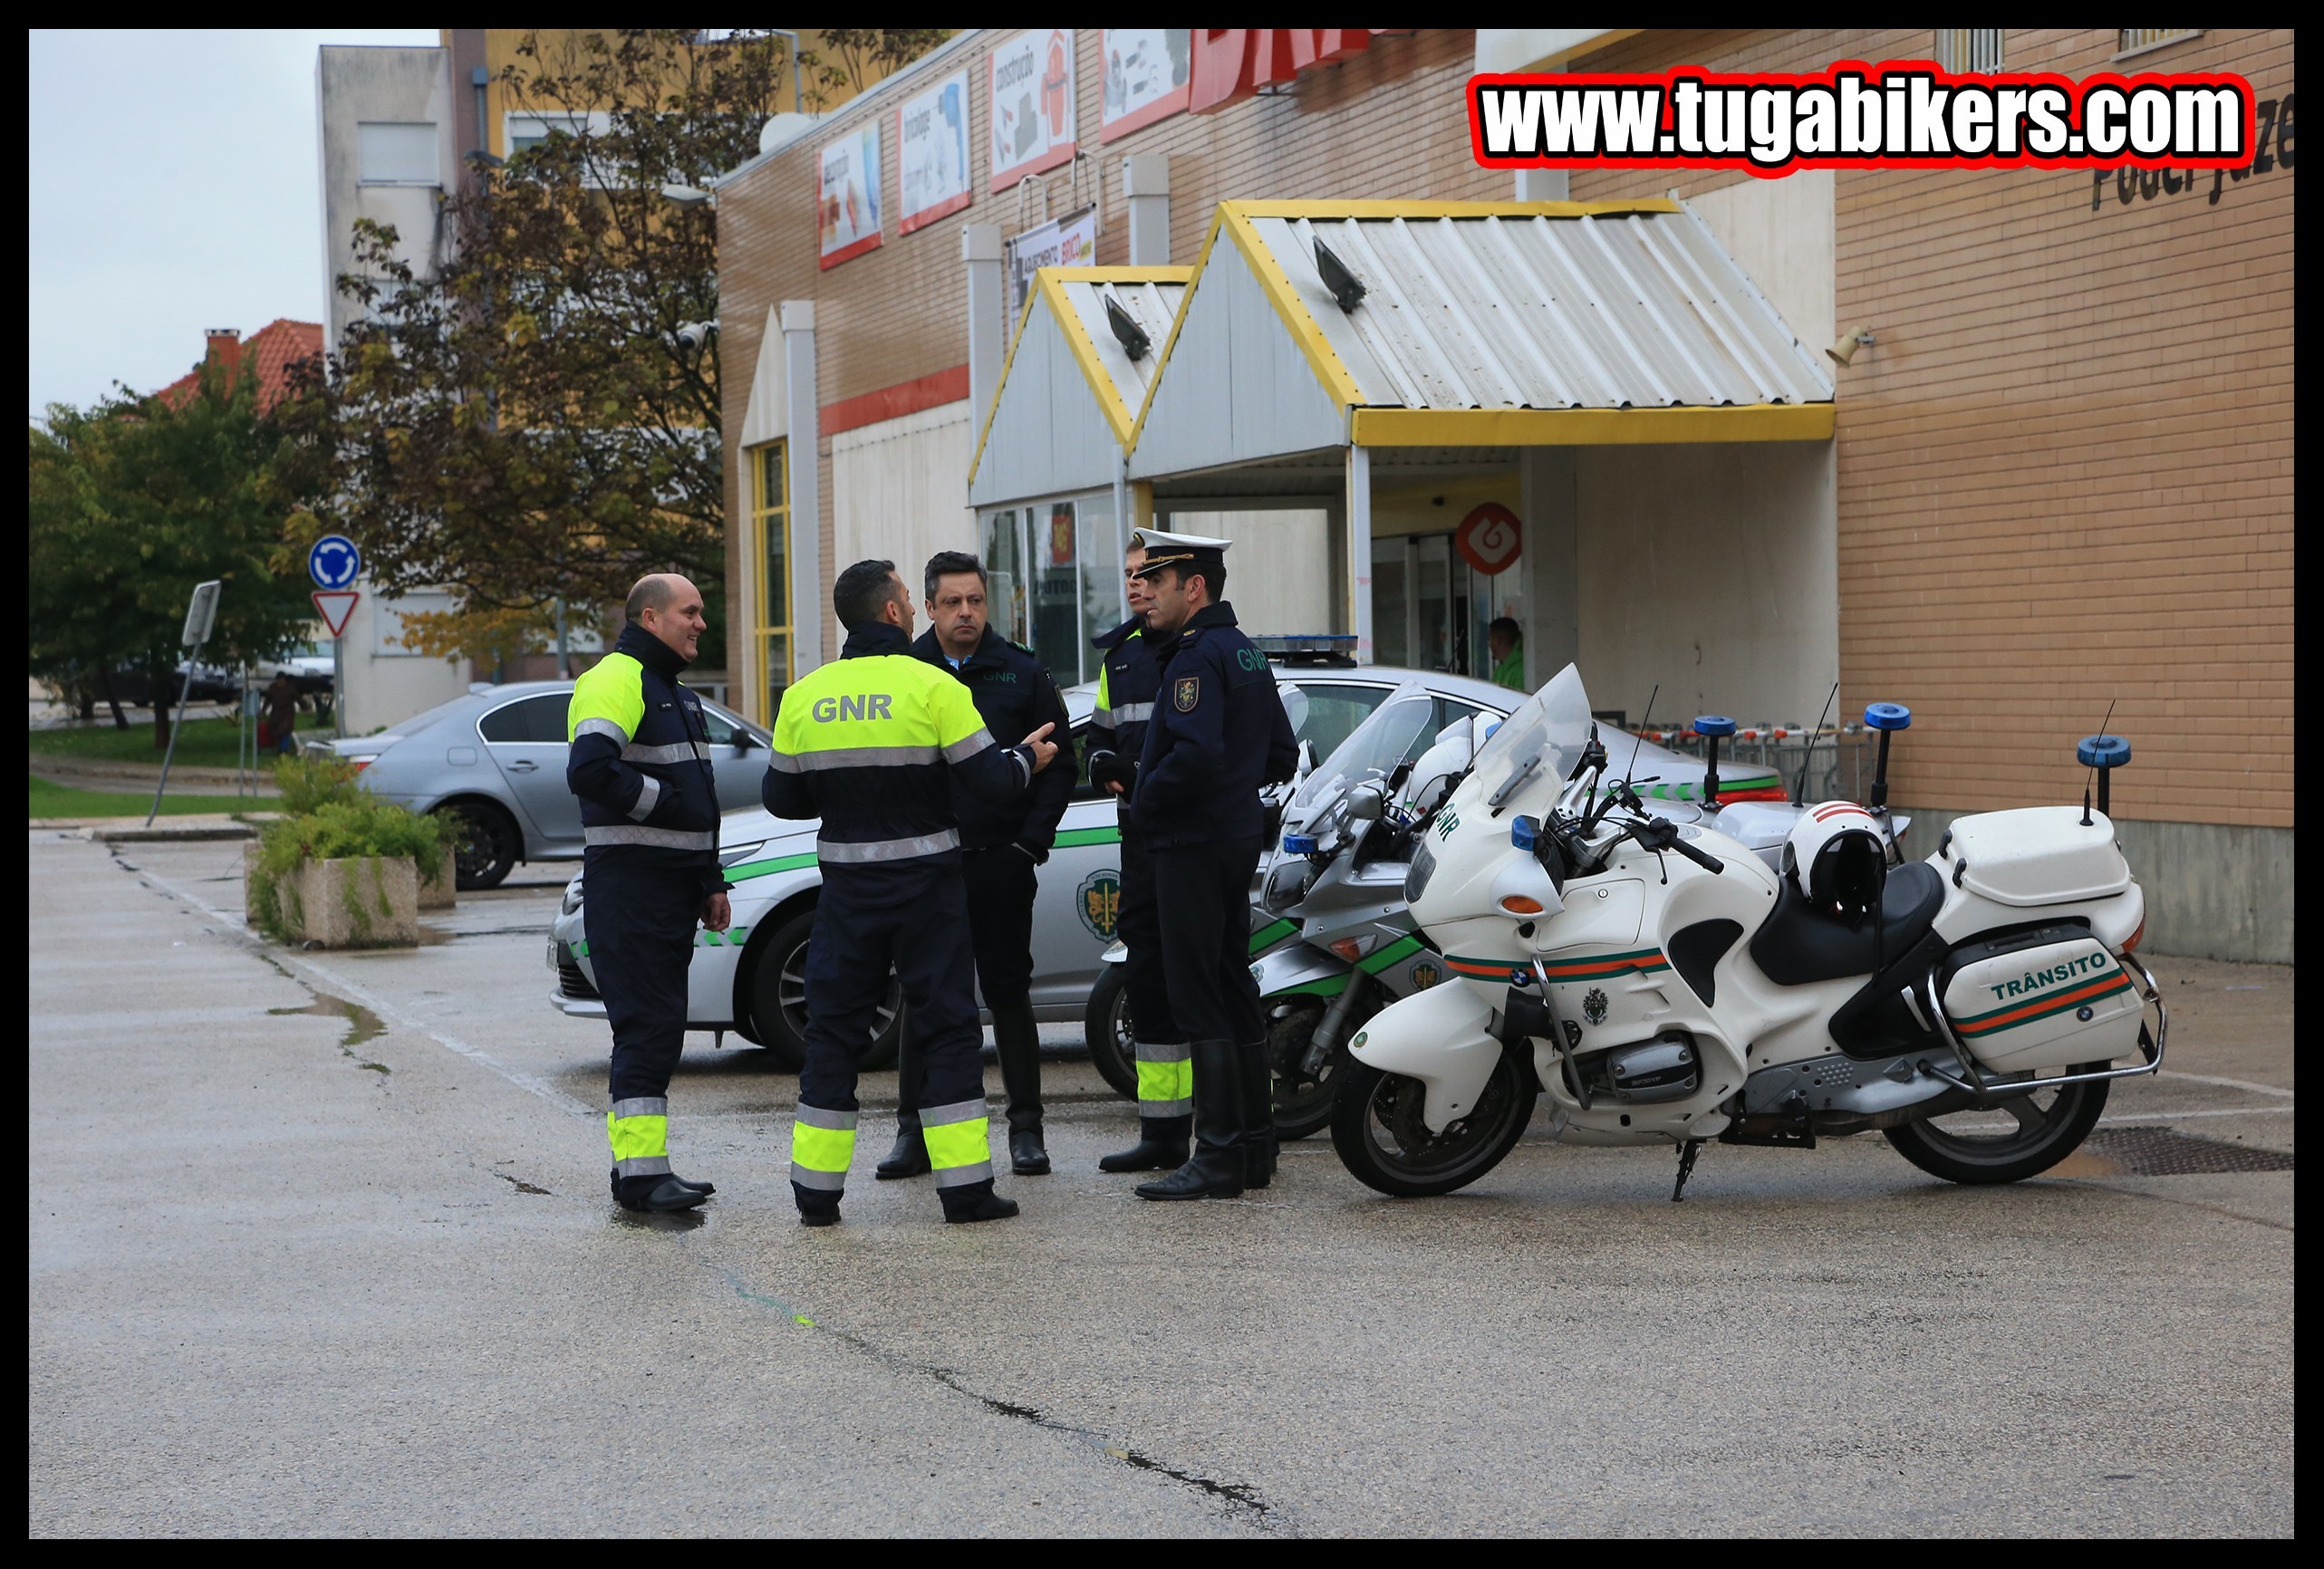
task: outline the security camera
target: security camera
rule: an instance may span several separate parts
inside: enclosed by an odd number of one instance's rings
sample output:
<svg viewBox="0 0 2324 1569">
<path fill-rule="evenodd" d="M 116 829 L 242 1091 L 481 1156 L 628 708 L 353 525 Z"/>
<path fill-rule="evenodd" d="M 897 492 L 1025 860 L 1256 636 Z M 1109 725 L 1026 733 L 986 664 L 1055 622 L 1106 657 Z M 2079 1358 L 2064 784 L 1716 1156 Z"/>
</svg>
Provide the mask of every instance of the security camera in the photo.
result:
<svg viewBox="0 0 2324 1569">
<path fill-rule="evenodd" d="M 690 351 L 699 351 L 706 346 L 709 337 L 717 332 L 718 324 L 711 320 L 683 324 L 677 331 L 677 338 L 680 345 Z"/>
</svg>

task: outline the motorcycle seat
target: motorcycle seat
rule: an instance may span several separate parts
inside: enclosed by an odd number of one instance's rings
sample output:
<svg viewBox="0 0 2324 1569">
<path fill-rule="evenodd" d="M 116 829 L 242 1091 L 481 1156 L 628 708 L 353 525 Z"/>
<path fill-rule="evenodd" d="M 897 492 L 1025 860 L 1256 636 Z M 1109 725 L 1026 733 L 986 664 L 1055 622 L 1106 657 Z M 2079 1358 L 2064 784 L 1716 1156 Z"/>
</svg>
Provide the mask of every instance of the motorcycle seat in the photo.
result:
<svg viewBox="0 0 2324 1569">
<path fill-rule="evenodd" d="M 1778 985 L 1793 986 L 1873 973 L 1883 960 L 1906 952 L 1929 931 L 1944 900 L 1944 881 L 1935 868 L 1924 861 L 1890 869 L 1885 881 L 1879 923 L 1868 919 L 1853 929 L 1839 917 L 1813 907 L 1787 877 L 1772 910 L 1750 942 L 1751 956 L 1764 975 Z"/>
</svg>

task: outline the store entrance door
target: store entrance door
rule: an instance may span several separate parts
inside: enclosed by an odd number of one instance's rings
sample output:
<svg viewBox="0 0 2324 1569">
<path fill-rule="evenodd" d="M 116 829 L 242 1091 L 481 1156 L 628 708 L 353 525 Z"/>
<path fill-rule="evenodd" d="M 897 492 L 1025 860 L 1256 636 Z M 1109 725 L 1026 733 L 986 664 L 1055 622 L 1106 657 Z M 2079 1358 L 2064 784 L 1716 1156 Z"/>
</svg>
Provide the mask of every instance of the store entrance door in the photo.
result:
<svg viewBox="0 0 2324 1569">
<path fill-rule="evenodd" d="M 1374 538 L 1372 553 L 1374 658 L 1382 665 L 1430 669 L 1490 679 L 1493 671 L 1486 630 L 1494 618 L 1507 616 L 1525 625 L 1522 573 L 1513 569 L 1490 577 L 1473 570 L 1455 548 L 1451 533 Z"/>
</svg>

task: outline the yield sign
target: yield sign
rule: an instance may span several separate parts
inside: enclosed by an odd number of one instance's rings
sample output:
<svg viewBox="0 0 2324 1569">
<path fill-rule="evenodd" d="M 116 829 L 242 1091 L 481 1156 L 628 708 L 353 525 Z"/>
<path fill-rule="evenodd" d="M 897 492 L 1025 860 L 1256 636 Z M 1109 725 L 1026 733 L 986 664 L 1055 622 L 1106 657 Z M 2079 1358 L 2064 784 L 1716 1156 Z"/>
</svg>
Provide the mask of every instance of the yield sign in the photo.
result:
<svg viewBox="0 0 2324 1569">
<path fill-rule="evenodd" d="M 358 591 L 344 590 L 341 591 L 316 591 L 311 593 L 311 598 L 333 638 L 336 639 L 342 635 L 353 610 L 361 596 Z"/>
</svg>

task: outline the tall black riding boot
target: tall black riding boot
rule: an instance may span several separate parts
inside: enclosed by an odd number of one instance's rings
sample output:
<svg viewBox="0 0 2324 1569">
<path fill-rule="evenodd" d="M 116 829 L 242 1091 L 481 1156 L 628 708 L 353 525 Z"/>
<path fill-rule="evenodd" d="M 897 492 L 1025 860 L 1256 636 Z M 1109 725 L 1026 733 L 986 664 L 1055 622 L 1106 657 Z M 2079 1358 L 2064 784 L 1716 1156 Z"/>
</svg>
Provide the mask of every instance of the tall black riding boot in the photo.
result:
<svg viewBox="0 0 2324 1569">
<path fill-rule="evenodd" d="M 1232 1041 L 1196 1039 L 1189 1045 L 1193 1066 L 1193 1128 L 1196 1148 L 1188 1161 L 1162 1179 L 1139 1186 L 1135 1190 L 1143 1198 L 1167 1200 L 1239 1197 L 1245 1185 L 1246 1134 L 1245 1083 L 1237 1060 L 1238 1049 Z"/>
<path fill-rule="evenodd" d="M 1265 1040 L 1243 1044 L 1238 1048 L 1247 1115 L 1246 1160 L 1246 1188 L 1267 1189 L 1277 1168 L 1278 1141 L 1273 1121 L 1272 1072 Z"/>
<path fill-rule="evenodd" d="M 1012 1173 L 1018 1175 L 1048 1174 L 1052 1166 L 1043 1141 L 1038 1030 L 1028 995 L 1008 1004 L 991 1005 L 992 1024 L 1006 1097 Z"/>
</svg>

